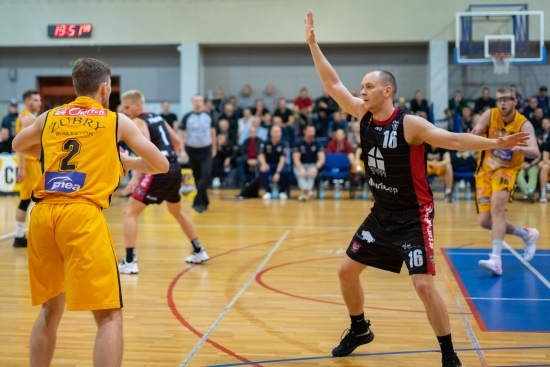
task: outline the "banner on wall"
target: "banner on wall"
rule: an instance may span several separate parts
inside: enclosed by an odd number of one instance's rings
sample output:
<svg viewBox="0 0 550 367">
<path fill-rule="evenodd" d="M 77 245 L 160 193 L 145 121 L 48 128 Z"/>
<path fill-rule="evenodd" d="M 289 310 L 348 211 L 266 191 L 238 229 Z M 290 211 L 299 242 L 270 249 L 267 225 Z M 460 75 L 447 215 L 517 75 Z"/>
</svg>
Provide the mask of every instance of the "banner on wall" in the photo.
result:
<svg viewBox="0 0 550 367">
<path fill-rule="evenodd" d="M 19 191 L 19 184 L 17 184 L 17 167 L 18 167 L 16 154 L 0 153 L 0 193 L 11 193 Z"/>
</svg>

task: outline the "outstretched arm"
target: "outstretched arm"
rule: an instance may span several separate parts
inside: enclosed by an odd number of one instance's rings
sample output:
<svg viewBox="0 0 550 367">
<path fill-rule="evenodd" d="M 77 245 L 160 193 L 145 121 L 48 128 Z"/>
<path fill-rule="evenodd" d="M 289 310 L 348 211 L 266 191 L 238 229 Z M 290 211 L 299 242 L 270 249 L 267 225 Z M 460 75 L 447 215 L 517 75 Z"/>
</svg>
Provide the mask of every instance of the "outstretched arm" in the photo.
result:
<svg viewBox="0 0 550 367">
<path fill-rule="evenodd" d="M 529 133 L 523 132 L 494 139 L 489 139 L 479 136 L 466 133 L 453 133 L 436 127 L 421 117 L 410 115 L 404 117 L 404 129 L 406 142 L 413 146 L 418 146 L 425 142 L 433 146 L 436 146 L 451 150 L 470 151 L 478 151 L 498 148 L 501 149 L 511 149 L 515 147 L 526 147 L 530 137 Z"/>
<path fill-rule="evenodd" d="M 353 97 L 346 87 L 342 84 L 336 72 L 321 51 L 319 46 L 316 41 L 315 37 L 313 15 L 311 11 L 309 11 L 304 21 L 306 34 L 306 40 L 310 48 L 315 67 L 324 87 L 335 101 L 348 113 L 360 119 L 365 115 L 367 111 L 362 100 L 359 98 Z"/>
</svg>

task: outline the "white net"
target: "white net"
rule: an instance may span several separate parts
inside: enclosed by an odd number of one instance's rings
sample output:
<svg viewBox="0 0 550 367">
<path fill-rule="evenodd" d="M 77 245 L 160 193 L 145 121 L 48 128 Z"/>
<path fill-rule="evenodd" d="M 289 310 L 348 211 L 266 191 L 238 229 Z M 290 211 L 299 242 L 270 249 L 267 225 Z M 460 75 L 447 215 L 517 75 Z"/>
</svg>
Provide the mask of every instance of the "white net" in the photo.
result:
<svg viewBox="0 0 550 367">
<path fill-rule="evenodd" d="M 491 54 L 491 58 L 493 62 L 494 68 L 494 73 L 498 75 L 507 74 L 508 74 L 510 65 L 513 58 L 512 54 L 496 53 L 495 54 Z"/>
</svg>

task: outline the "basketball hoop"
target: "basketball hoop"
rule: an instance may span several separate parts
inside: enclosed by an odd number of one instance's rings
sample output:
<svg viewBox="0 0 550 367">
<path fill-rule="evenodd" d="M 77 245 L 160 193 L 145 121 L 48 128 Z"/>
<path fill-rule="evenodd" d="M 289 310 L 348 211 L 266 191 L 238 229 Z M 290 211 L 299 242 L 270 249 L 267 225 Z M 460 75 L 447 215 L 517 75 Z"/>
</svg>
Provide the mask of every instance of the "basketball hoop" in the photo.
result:
<svg viewBox="0 0 550 367">
<path fill-rule="evenodd" d="M 498 75 L 507 74 L 508 74 L 512 58 L 513 60 L 513 55 L 509 53 L 491 53 L 490 56 L 494 66 L 494 73 Z"/>
</svg>

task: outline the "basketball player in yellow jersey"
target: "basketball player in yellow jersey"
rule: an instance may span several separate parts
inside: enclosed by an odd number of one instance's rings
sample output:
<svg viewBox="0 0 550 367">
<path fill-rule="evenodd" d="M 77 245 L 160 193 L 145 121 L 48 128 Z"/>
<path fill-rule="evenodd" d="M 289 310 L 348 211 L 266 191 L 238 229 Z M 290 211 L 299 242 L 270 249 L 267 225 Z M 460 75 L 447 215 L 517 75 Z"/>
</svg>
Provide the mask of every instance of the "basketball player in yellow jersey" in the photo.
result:
<svg viewBox="0 0 550 367">
<path fill-rule="evenodd" d="M 496 101 L 497 107 L 484 112 L 472 131 L 473 134 L 482 135 L 490 139 L 496 139 L 519 132 L 525 132 L 531 134 L 526 146 L 509 149 L 495 149 L 478 152 L 478 165 L 475 177 L 476 181 L 476 199 L 479 223 L 483 228 L 491 230 L 493 250 L 488 260 L 479 260 L 479 266 L 483 269 L 498 275 L 502 275 L 501 251 L 505 234 L 511 234 L 522 238 L 524 249 L 524 259 L 530 261 L 534 256 L 539 233 L 536 228 L 523 228 L 506 221 L 505 213 L 507 203 L 511 202 L 517 176 L 525 157 L 536 158 L 540 156 L 532 124 L 515 109 L 516 97 L 509 88 L 500 88 L 496 94 Z"/>
<path fill-rule="evenodd" d="M 32 197 L 36 204 L 30 217 L 28 256 L 32 305 L 43 305 L 32 331 L 30 345 L 30 367 L 50 366 L 54 353 L 57 329 L 66 304 L 67 310 L 92 310 L 98 329 L 95 344 L 93 362 L 95 367 L 120 367 L 122 359 L 122 303 L 115 250 L 102 210 L 109 206 L 111 196 L 116 189 L 123 171 L 132 169 L 153 174 L 166 172 L 169 167 L 168 161 L 156 147 L 144 137 L 133 121 L 124 115 L 107 110 L 111 88 L 110 67 L 99 59 L 81 58 L 76 61 L 72 73 L 77 100 L 45 112 L 30 126 L 22 130 L 13 141 L 13 147 L 17 152 L 41 158 L 42 175 L 33 189 Z M 117 145 L 122 139 L 139 157 L 132 158 L 119 153 Z"/>
<path fill-rule="evenodd" d="M 27 210 L 31 200 L 31 192 L 35 184 L 41 175 L 40 163 L 37 158 L 22 154 L 18 154 L 18 169 L 17 182 L 20 182 L 20 202 L 16 214 L 16 232 L 13 247 L 27 247 L 27 239 L 25 236 L 25 223 Z M 16 134 L 33 123 L 41 106 L 41 99 L 38 91 L 34 90 L 28 90 L 22 95 L 25 105 L 25 109 L 21 111 L 16 121 Z"/>
</svg>

